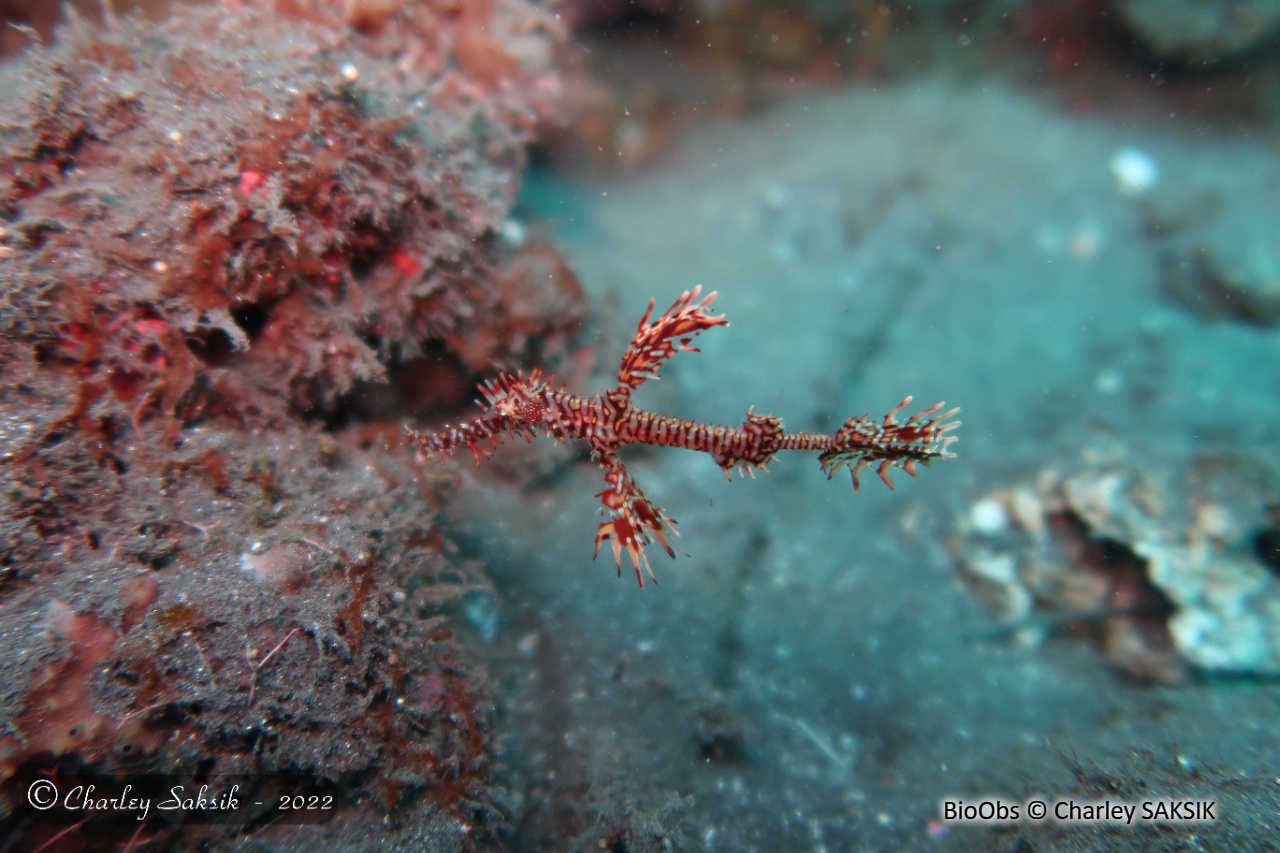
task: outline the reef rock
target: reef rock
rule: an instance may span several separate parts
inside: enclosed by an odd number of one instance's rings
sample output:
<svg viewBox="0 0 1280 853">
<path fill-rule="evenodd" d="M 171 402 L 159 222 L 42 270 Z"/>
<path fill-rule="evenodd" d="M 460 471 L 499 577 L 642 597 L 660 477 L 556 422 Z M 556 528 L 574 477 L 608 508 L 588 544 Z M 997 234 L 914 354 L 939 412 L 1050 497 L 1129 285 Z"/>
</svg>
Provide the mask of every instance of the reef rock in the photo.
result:
<svg viewBox="0 0 1280 853">
<path fill-rule="evenodd" d="M 1232 455 L 1142 452 L 1140 458 L 1116 448 L 1088 453 L 1082 464 L 1047 468 L 1032 481 L 1000 489 L 974 502 L 963 522 L 958 559 L 964 575 L 1002 618 L 1024 638 L 1039 638 L 1052 629 L 1069 628 L 1093 636 L 1110 662 L 1133 675 L 1165 681 L 1178 680 L 1187 666 L 1210 672 L 1280 675 L 1280 513 L 1274 503 L 1280 481 L 1267 463 Z"/>
</svg>

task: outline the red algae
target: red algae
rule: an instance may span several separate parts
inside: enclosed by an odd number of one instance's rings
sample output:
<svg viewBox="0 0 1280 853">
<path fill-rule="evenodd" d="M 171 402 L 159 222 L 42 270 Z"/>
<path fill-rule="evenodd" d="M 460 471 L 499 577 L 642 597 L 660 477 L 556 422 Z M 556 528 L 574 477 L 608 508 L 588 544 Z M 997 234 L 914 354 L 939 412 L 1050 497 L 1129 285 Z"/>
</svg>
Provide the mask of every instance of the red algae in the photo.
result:
<svg viewBox="0 0 1280 853">
<path fill-rule="evenodd" d="M 467 849 L 491 847 L 500 821 L 493 797 L 485 687 L 444 625 L 447 598 L 463 588 L 425 496 L 440 493 L 430 470 L 411 461 L 373 418 L 396 416 L 428 355 L 452 365 L 454 383 L 467 386 L 494 361 L 563 358 L 582 312 L 582 291 L 552 249 L 510 253 L 501 240 L 533 129 L 556 110 L 555 21 L 521 1 L 455 9 L 427 3 L 306 3 L 300 1 L 175 8 L 164 23 L 122 17 L 98 26 L 74 16 L 46 48 L 33 48 L 0 72 L 0 241 L 6 286 L 0 298 L 0 416 L 5 440 L 0 495 L 0 723 L 0 830 L 32 850 L 118 849 L 139 829 L 91 820 L 76 827 L 43 827 L 24 811 L 24 787 L 49 772 L 239 773 L 265 794 L 283 772 L 337 787 L 338 810 L 321 831 L 330 846 L 347 847 L 370 834 L 447 833 Z M 150 825 L 143 834 L 152 844 L 187 846 L 252 834 L 266 842 L 293 829 L 259 818 L 246 825 Z"/>
</svg>

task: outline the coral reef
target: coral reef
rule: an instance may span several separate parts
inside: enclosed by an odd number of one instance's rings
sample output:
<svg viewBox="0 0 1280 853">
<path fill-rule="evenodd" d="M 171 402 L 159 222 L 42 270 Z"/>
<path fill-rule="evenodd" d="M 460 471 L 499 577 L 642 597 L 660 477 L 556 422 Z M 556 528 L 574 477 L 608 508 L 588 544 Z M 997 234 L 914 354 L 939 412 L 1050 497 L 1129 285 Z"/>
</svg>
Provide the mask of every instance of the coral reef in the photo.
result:
<svg viewBox="0 0 1280 853">
<path fill-rule="evenodd" d="M 74 770 L 248 775 L 264 781 L 285 772 L 341 786 L 341 811 L 327 827 L 308 827 L 318 841 L 356 850 L 377 826 L 383 840 L 437 835 L 459 849 L 490 845 L 501 819 L 492 792 L 484 680 L 472 672 L 445 619 L 447 602 L 485 581 L 450 558 L 433 514 L 444 492 L 427 469 L 405 464 L 397 433 L 376 420 L 403 415 L 408 397 L 434 387 L 415 409 L 451 404 L 479 371 L 519 358 L 560 359 L 581 315 L 581 291 L 554 251 L 530 246 L 511 251 L 501 240 L 533 128 L 555 109 L 558 77 L 551 64 L 554 22 L 524 2 L 335 4 L 280 1 L 177 8 L 165 23 L 113 18 L 100 28 L 74 15 L 49 48 L 35 49 L 5 69 L 0 111 L 0 333 L 0 359 L 8 381 L 0 393 L 0 632 L 5 638 L 0 706 L 0 826 L 30 849 L 116 849 L 127 829 L 95 822 L 63 829 L 32 821 L 20 792 L 35 775 Z M 150 839 L 216 842 L 242 830 L 264 837 L 293 827 L 130 825 Z"/>
<path fill-rule="evenodd" d="M 1011 627 L 1025 639 L 1037 639 L 1051 628 L 1072 627 L 1095 637 L 1109 662 L 1138 677 L 1170 682 L 1182 679 L 1188 666 L 1204 672 L 1269 675 L 1280 674 L 1280 578 L 1277 574 L 1275 509 L 1280 480 L 1268 462 L 1238 454 L 1202 451 L 1190 456 L 1171 447 L 1137 450 L 1095 450 L 1067 473 L 1059 465 L 1046 469 L 1033 481 L 996 491 L 975 502 L 963 522 L 959 556 L 964 575 Z"/>
<path fill-rule="evenodd" d="M 185 432 L 183 449 L 166 460 L 138 441 L 117 441 L 115 453 L 126 474 L 93 477 L 97 506 L 68 510 L 69 495 L 49 495 L 75 529 L 41 536 L 40 543 L 57 543 L 67 562 L 33 559 L 5 567 L 4 739 L 0 739 L 0 772 L 8 809 L 14 809 L 31 780 L 55 767 L 88 767 L 119 772 L 190 770 L 255 777 L 289 773 L 358 785 L 344 807 L 365 798 L 386 809 L 429 795 L 405 814 L 426 810 L 453 824 L 475 823 L 484 815 L 490 764 L 486 749 L 484 687 L 467 669 L 438 612 L 454 587 L 479 582 L 450 566 L 420 491 L 431 486 L 423 471 L 393 474 L 387 455 L 296 429 L 267 439 L 229 431 L 195 429 Z M 19 809 L 6 828 L 35 842 L 42 827 L 28 825 Z M 47 470 L 74 445 L 69 437 L 39 454 Z M 43 526 L 34 518 L 28 546 Z M 31 484 L 8 479 L 10 489 Z"/>
<path fill-rule="evenodd" d="M 384 36 L 354 45 L 332 38 L 281 52 L 280 34 L 249 11 L 232 20 L 194 11 L 156 32 L 155 59 L 130 52 L 131 28 L 95 42 L 82 24 L 44 62 L 11 68 L 3 132 L 7 186 L 0 208 L 7 222 L 3 330 L 15 346 L 35 346 L 37 362 L 72 369 L 96 416 L 142 421 L 152 417 L 188 423 L 209 407 L 257 427 L 313 406 L 330 408 L 358 383 L 383 378 L 389 360 L 406 361 L 419 353 L 422 341 L 442 336 L 491 338 L 486 324 L 501 293 L 459 286 L 493 274 L 493 232 L 511 206 L 524 143 L 537 119 L 544 79 L 534 74 L 525 89 L 497 84 L 515 58 L 470 60 L 483 83 L 425 52 L 433 45 Z M 201 50 L 177 33 L 183 25 L 212 46 Z M 102 251 L 86 252 L 83 247 L 97 235 L 110 239 Z"/>
</svg>

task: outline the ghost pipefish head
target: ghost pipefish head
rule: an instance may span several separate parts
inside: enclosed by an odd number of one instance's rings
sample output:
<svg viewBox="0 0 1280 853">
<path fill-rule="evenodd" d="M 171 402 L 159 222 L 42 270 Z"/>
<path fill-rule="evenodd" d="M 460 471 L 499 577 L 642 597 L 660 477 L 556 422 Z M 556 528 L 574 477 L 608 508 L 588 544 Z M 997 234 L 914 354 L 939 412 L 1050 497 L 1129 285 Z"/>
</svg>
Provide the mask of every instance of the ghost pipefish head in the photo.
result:
<svg viewBox="0 0 1280 853">
<path fill-rule="evenodd" d="M 546 397 L 548 386 L 539 370 L 534 370 L 528 378 L 519 373 L 514 376 L 504 373 L 484 384 L 481 389 L 489 408 L 512 426 L 516 427 L 541 425 L 546 423 L 549 407 Z"/>
</svg>

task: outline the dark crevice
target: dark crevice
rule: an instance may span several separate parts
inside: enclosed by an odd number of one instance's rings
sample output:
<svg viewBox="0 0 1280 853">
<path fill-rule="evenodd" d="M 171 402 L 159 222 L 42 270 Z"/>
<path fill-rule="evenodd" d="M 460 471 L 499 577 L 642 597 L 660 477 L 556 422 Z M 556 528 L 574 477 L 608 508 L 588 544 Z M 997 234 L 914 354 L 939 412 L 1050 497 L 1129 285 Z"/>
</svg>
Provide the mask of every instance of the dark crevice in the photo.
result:
<svg viewBox="0 0 1280 853">
<path fill-rule="evenodd" d="M 1280 506 L 1274 506 L 1267 509 L 1267 522 L 1254 533 L 1252 540 L 1253 551 L 1258 559 L 1275 575 L 1280 577 Z"/>
<path fill-rule="evenodd" d="M 1049 516 L 1048 522 L 1075 577 L 1052 596 L 1058 599 L 1053 615 L 1061 630 L 1089 638 L 1118 672 L 1143 682 L 1177 683 L 1186 675 L 1167 623 L 1177 609 L 1173 601 L 1147 578 L 1147 563 L 1126 544 L 1100 536 L 1077 513 L 1066 511 Z"/>
<path fill-rule="evenodd" d="M 187 348 L 205 365 L 209 367 L 220 367 L 226 365 L 235 350 L 234 342 L 225 330 L 214 328 L 191 334 L 187 337 Z M 237 325 L 244 329 L 244 325 L 237 319 Z"/>
<path fill-rule="evenodd" d="M 1147 578 L 1147 562 L 1124 543 L 1094 535 L 1084 520 L 1074 512 L 1066 511 L 1050 517 L 1050 524 L 1072 564 L 1091 575 L 1099 576 L 1106 581 L 1107 600 L 1098 608 L 1098 615 L 1103 618 L 1117 615 L 1151 619 L 1162 623 L 1177 610 L 1172 601 Z"/>
<path fill-rule="evenodd" d="M 337 431 L 361 422 L 400 421 L 413 421 L 428 413 L 433 419 L 471 416 L 479 377 L 469 371 L 454 350 L 441 341 L 426 344 L 418 357 L 403 361 L 395 361 L 388 365 L 386 382 L 362 382 L 322 416 L 327 430 Z"/>
<path fill-rule="evenodd" d="M 234 321 L 252 341 L 260 334 L 265 327 L 270 317 L 270 305 L 266 303 L 243 303 L 233 306 L 230 313 Z"/>
</svg>

